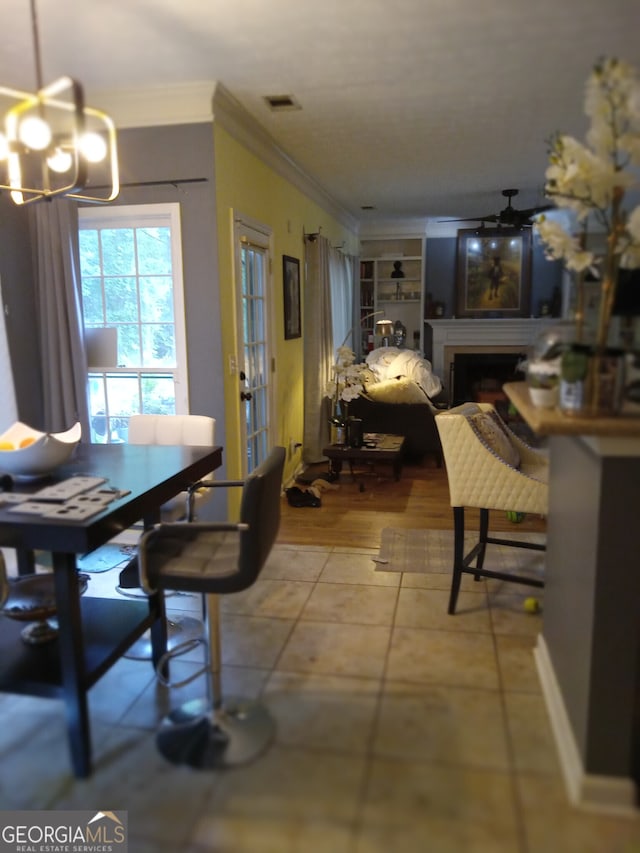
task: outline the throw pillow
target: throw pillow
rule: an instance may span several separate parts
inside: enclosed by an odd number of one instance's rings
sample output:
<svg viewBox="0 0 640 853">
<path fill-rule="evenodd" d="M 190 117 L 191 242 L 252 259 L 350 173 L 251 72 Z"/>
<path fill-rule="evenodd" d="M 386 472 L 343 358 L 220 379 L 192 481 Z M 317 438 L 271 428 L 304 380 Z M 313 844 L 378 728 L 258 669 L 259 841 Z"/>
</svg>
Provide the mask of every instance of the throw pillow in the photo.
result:
<svg viewBox="0 0 640 853">
<path fill-rule="evenodd" d="M 424 391 L 411 379 L 405 377 L 401 377 L 397 379 L 388 379 L 367 386 L 367 396 L 374 401 L 390 403 L 421 403 L 425 404 L 429 402 L 428 398 Z"/>
<path fill-rule="evenodd" d="M 520 456 L 516 447 L 513 445 L 508 436 L 502 428 L 489 412 L 481 412 L 471 416 L 469 420 L 472 426 L 489 448 L 499 457 L 505 462 L 514 468 L 518 468 L 520 464 Z"/>
</svg>

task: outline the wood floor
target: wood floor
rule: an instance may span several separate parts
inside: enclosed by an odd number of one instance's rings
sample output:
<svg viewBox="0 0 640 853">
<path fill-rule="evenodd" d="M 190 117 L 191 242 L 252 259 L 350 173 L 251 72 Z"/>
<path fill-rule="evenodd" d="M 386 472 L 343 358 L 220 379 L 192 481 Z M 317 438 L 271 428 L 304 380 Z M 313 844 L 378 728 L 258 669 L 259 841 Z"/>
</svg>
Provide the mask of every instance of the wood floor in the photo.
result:
<svg viewBox="0 0 640 853">
<path fill-rule="evenodd" d="M 357 469 L 355 483 L 348 471 L 343 471 L 335 489 L 325 489 L 321 495 L 322 507 L 293 507 L 283 498 L 281 523 L 278 541 L 286 544 L 367 547 L 379 547 L 381 530 L 386 527 L 448 529 L 453 527 L 447 479 L 445 468 L 438 469 L 432 459 L 427 457 L 420 464 L 404 465 L 400 481 L 395 481 L 390 467 L 382 465 L 373 473 L 366 468 Z M 490 531 L 542 532 L 546 530 L 546 521 L 539 516 L 527 515 L 522 523 L 516 525 L 508 520 L 504 512 L 493 511 L 490 516 Z M 324 464 L 305 471 L 305 480 L 314 472 L 325 474 L 328 467 Z M 477 521 L 477 513 L 470 510 L 467 514 L 467 528 Z"/>
</svg>

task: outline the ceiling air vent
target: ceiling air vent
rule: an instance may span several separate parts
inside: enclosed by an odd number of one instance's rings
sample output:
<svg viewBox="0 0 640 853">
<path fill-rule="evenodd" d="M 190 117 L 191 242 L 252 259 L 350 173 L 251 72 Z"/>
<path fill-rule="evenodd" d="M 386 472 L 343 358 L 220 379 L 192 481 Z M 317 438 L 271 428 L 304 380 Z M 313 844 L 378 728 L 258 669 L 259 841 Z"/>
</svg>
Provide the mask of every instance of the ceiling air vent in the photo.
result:
<svg viewBox="0 0 640 853">
<path fill-rule="evenodd" d="M 292 95 L 283 94 L 285 95 L 272 95 L 264 96 L 265 100 L 272 111 L 300 110 L 302 108 Z"/>
</svg>

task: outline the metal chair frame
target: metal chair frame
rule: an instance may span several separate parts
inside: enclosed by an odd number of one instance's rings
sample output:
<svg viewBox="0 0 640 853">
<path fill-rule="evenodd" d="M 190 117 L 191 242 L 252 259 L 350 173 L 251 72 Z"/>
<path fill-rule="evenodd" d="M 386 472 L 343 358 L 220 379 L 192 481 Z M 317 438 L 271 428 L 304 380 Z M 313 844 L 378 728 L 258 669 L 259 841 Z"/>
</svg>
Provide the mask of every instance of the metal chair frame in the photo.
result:
<svg viewBox="0 0 640 853">
<path fill-rule="evenodd" d="M 219 595 L 248 588 L 257 578 L 276 538 L 280 515 L 280 494 L 285 455 L 284 448 L 276 447 L 267 460 L 244 481 L 201 481 L 192 485 L 190 492 L 202 488 L 243 487 L 243 496 L 239 522 L 201 522 L 191 521 L 161 524 L 143 534 L 139 544 L 140 585 L 150 595 L 160 588 L 202 593 L 205 614 L 205 662 L 202 668 L 184 681 L 172 684 L 165 674 L 170 658 L 187 650 L 179 647 L 168 651 L 158 664 L 158 672 L 161 682 L 174 687 L 188 683 L 203 673 L 207 673 L 207 692 L 205 698 L 190 701 L 171 711 L 161 724 L 157 737 L 158 748 L 170 762 L 205 769 L 220 769 L 248 763 L 260 755 L 270 744 L 275 734 L 275 724 L 269 713 L 260 703 L 236 697 L 223 697 L 221 682 L 221 652 Z M 162 553 L 162 541 L 188 541 L 208 532 L 237 534 L 237 571 L 221 577 L 201 575 L 194 577 L 176 575 L 164 566 L 154 571 L 153 558 Z M 197 640 L 188 640 L 183 646 L 193 647 Z M 180 555 L 176 555 L 175 564 L 179 563 Z"/>
</svg>

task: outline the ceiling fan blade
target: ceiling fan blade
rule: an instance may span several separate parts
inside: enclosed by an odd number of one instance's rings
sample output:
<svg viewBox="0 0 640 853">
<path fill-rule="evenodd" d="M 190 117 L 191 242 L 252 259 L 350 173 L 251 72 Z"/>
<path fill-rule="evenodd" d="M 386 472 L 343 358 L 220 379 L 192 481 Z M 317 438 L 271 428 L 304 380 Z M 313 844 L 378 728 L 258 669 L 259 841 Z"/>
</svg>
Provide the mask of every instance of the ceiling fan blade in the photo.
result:
<svg viewBox="0 0 640 853">
<path fill-rule="evenodd" d="M 537 215 L 553 208 L 555 205 L 544 205 L 532 208 L 518 211 L 519 216 L 529 219 Z"/>
<path fill-rule="evenodd" d="M 544 205 L 522 210 L 514 208 L 512 204 L 512 198 L 519 194 L 517 189 L 508 189 L 502 191 L 502 195 L 507 198 L 507 205 L 497 214 L 493 214 L 485 216 L 473 216 L 456 219 L 438 220 L 443 223 L 466 222 L 494 223 L 499 226 L 519 228 L 533 226 L 532 218 L 541 213 L 552 208 L 554 205 Z"/>
<path fill-rule="evenodd" d="M 473 216 L 457 219 L 438 220 L 440 222 L 497 222 L 499 218 L 495 215 L 490 215 L 486 216 Z"/>
</svg>

